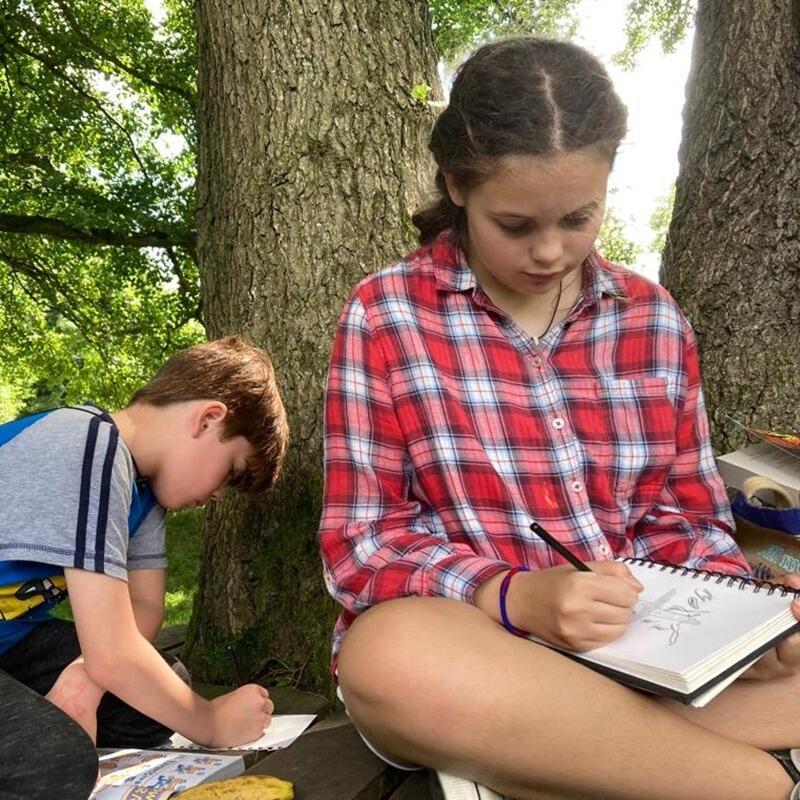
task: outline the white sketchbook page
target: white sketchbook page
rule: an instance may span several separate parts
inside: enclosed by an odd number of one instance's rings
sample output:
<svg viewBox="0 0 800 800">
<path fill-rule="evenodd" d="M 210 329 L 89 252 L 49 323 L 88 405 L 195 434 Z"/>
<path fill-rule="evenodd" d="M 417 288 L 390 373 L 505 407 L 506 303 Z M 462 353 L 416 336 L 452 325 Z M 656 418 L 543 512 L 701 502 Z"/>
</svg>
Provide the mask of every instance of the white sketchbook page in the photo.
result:
<svg viewBox="0 0 800 800">
<path fill-rule="evenodd" d="M 292 744 L 314 720 L 317 715 L 274 715 L 271 724 L 260 738 L 251 742 L 230 748 L 214 748 L 214 751 L 240 751 L 282 749 Z M 202 746 L 177 733 L 171 738 L 167 748 L 176 749 L 197 749 Z"/>
<path fill-rule="evenodd" d="M 726 678 L 720 681 L 690 702 L 690 705 L 696 708 L 702 708 L 736 680 L 757 661 L 760 657 L 754 659 L 735 671 Z"/>
<path fill-rule="evenodd" d="M 765 590 L 755 593 L 752 587 L 727 586 L 727 578 L 718 584 L 715 579 L 692 578 L 693 573 L 684 574 L 633 563 L 628 565 L 634 575 L 645 587 L 636 606 L 633 619 L 623 636 L 603 647 L 581 654 L 585 658 L 605 663 L 631 662 L 681 674 L 734 640 L 742 640 L 742 655 L 746 655 L 748 634 L 755 628 L 789 612 L 792 597 L 776 592 L 769 596 Z"/>
</svg>

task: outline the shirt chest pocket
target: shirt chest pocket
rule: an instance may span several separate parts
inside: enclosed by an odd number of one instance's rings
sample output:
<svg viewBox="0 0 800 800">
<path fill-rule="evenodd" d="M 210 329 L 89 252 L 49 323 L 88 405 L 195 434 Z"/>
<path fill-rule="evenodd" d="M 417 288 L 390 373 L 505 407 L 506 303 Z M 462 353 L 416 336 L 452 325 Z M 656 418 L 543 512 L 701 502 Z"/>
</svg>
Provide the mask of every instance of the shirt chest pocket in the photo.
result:
<svg viewBox="0 0 800 800">
<path fill-rule="evenodd" d="M 666 378 L 649 377 L 630 379 L 601 378 L 569 387 L 568 402 L 574 429 L 584 449 L 588 469 L 607 470 L 605 475 L 618 502 L 626 505 L 631 503 L 635 495 L 638 502 L 655 500 L 675 460 L 676 454 L 676 431 L 675 386 Z"/>
</svg>

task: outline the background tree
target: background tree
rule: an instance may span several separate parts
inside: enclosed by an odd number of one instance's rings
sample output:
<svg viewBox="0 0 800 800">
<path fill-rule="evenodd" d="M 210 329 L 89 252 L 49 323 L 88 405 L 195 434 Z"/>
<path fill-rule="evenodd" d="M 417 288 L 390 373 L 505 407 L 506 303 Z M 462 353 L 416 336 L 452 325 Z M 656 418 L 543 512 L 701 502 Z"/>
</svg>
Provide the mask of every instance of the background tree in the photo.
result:
<svg viewBox="0 0 800 800">
<path fill-rule="evenodd" d="M 275 362 L 290 422 L 292 441 L 281 482 L 269 495 L 255 499 L 228 498 L 207 513 L 202 567 L 188 645 L 188 659 L 213 679 L 229 672 L 224 646 L 236 639 L 238 660 L 251 676 L 282 663 L 313 686 L 328 686 L 327 664 L 334 609 L 324 592 L 316 537 L 321 495 L 322 396 L 329 350 L 341 304 L 355 282 L 405 249 L 408 243 L 407 211 L 419 201 L 430 177 L 425 154 L 425 132 L 433 112 L 410 94 L 415 85 L 437 86 L 435 55 L 425 3 L 405 0 L 348 4 L 266 3 L 261 0 L 200 0 L 197 5 L 198 61 L 198 247 L 206 322 L 210 338 L 238 329 L 268 349 Z"/>
<path fill-rule="evenodd" d="M 628 68 L 634 67 L 638 56 L 649 42 L 655 38 L 659 39 L 663 53 L 671 53 L 686 36 L 691 26 L 696 11 L 696 0 L 628 0 L 625 26 L 626 44 L 623 50 L 615 56 L 615 61 Z"/>
<path fill-rule="evenodd" d="M 408 218 L 431 184 L 431 163 L 425 148 L 434 113 L 424 99 L 440 99 L 433 31 L 447 54 L 490 30 L 517 30 L 536 21 L 550 30 L 575 2 L 545 3 L 393 2 L 315 5 L 289 1 L 278 8 L 261 0 L 200 0 L 198 7 L 199 104 L 198 243 L 206 318 L 210 336 L 241 328 L 273 353 L 286 400 L 293 437 L 283 480 L 269 496 L 253 500 L 228 499 L 208 513 L 200 585 L 187 644 L 192 665 L 212 678 L 229 670 L 223 647 L 235 640 L 239 659 L 249 674 L 288 672 L 286 677 L 327 691 L 329 638 L 336 611 L 321 582 L 316 532 L 320 511 L 324 377 L 337 317 L 346 297 L 361 277 L 398 257 L 414 244 Z"/>
<path fill-rule="evenodd" d="M 691 319 L 697 333 L 703 365 L 705 392 L 718 450 L 724 452 L 743 442 L 742 432 L 728 417 L 765 427 L 800 430 L 800 161 L 797 157 L 800 125 L 800 22 L 795 1 L 746 0 L 732 4 L 716 0 L 699 1 L 692 66 L 688 87 L 674 211 L 662 268 L 662 279 Z"/>
<path fill-rule="evenodd" d="M 614 263 L 625 265 L 632 268 L 636 267 L 643 249 L 625 235 L 623 223 L 612 208 L 607 208 L 602 226 L 595 245 L 598 251 L 606 258 Z"/>
<path fill-rule="evenodd" d="M 663 255 L 665 248 L 675 201 L 675 185 L 673 184 L 666 196 L 659 199 L 650 217 L 650 226 L 653 233 L 653 238 L 650 246 L 652 251 Z"/>
<path fill-rule="evenodd" d="M 88 398 L 115 406 L 171 352 L 200 338 L 203 318 L 198 301 L 197 251 L 203 266 L 209 335 L 240 328 L 273 351 L 290 407 L 295 440 L 282 485 L 270 501 L 226 504 L 209 518 L 201 594 L 189 642 L 196 668 L 215 679 L 230 669 L 222 647 L 240 639 L 240 657 L 249 673 L 260 671 L 267 655 L 278 656 L 295 677 L 310 661 L 309 682 L 327 686 L 326 666 L 332 604 L 323 597 L 315 539 L 320 494 L 321 404 L 325 365 L 338 309 L 357 279 L 407 249 L 413 243 L 408 218 L 430 180 L 424 146 L 433 113 L 425 101 L 437 95 L 436 54 L 452 55 L 488 35 L 533 29 L 554 31 L 576 0 L 480 2 L 473 0 L 431 0 L 352 10 L 331 6 L 318 15 L 296 3 L 200 4 L 197 17 L 201 36 L 199 203 L 195 203 L 195 17 L 189 0 L 166 0 L 156 25 L 142 0 L 0 0 L 0 172 L 0 402 L 4 415 Z"/>
<path fill-rule="evenodd" d="M 194 258 L 194 43 L 192 14 L 186 3 L 169 0 L 165 23 L 157 32 L 141 0 L 122 0 L 113 3 L 85 0 L 0 0 L 0 383 L 7 412 L 87 399 L 116 406 L 172 351 L 203 336 L 198 320 L 198 278 Z"/>
</svg>

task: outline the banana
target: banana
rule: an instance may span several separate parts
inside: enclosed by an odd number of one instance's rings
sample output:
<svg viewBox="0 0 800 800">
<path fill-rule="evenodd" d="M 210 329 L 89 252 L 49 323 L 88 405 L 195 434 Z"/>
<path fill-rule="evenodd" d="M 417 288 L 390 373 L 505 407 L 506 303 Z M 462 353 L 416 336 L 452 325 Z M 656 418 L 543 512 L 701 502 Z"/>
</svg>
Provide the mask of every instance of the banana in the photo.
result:
<svg viewBox="0 0 800 800">
<path fill-rule="evenodd" d="M 179 795 L 182 800 L 228 800 L 294 800 L 294 786 L 289 782 L 270 776 L 249 775 L 222 781 L 208 783 L 187 790 Z"/>
</svg>

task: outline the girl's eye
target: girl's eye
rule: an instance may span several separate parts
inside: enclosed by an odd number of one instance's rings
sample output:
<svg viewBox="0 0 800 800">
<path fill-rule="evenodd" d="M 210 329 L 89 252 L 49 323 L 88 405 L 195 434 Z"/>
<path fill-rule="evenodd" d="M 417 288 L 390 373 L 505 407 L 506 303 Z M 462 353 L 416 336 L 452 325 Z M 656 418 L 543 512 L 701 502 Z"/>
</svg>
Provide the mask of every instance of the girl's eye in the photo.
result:
<svg viewBox="0 0 800 800">
<path fill-rule="evenodd" d="M 571 228 L 579 228 L 584 226 L 591 220 L 591 216 L 570 216 L 565 218 L 564 218 L 563 222 L 566 227 Z"/>
<path fill-rule="evenodd" d="M 519 225 L 513 225 L 498 223 L 498 225 L 502 231 L 511 235 L 521 235 L 527 232 L 530 226 L 526 223 Z"/>
</svg>

